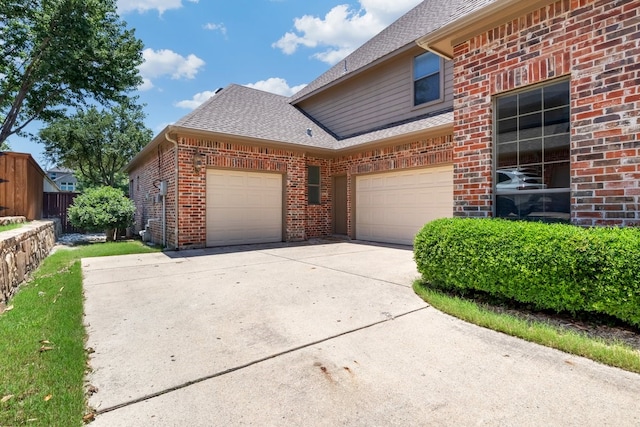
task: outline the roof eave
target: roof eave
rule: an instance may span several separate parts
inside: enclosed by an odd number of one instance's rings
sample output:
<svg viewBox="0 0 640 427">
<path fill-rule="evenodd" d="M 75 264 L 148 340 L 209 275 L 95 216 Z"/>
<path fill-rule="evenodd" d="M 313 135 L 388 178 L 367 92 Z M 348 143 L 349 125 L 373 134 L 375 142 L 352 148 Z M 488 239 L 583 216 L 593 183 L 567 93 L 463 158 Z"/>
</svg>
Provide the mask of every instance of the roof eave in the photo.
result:
<svg viewBox="0 0 640 427">
<path fill-rule="evenodd" d="M 136 166 L 144 157 L 158 146 L 162 142 L 166 141 L 166 135 L 174 132 L 174 125 L 168 125 L 147 144 L 122 170 L 125 172 L 128 172 Z"/>
<path fill-rule="evenodd" d="M 485 31 L 552 3 L 554 0 L 498 0 L 493 3 L 465 16 L 418 39 L 416 43 L 423 48 L 450 60 L 454 57 L 453 49 L 457 45 Z"/>
<path fill-rule="evenodd" d="M 265 145 L 273 147 L 290 149 L 290 150 L 310 152 L 321 153 L 329 153 L 333 152 L 333 148 L 327 148 L 305 144 L 282 141 L 278 141 L 267 139 L 241 135 L 210 131 L 173 125 L 172 127 L 171 133 L 177 133 L 206 138 L 217 138 L 232 142 L 249 142 L 258 145 Z"/>
</svg>

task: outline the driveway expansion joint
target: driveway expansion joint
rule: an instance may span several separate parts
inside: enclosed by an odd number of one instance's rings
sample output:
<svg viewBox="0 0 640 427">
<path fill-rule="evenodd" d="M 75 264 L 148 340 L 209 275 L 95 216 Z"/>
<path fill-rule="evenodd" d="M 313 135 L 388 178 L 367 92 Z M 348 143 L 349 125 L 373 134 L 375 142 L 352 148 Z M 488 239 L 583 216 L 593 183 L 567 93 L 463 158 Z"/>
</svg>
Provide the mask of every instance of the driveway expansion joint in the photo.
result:
<svg viewBox="0 0 640 427">
<path fill-rule="evenodd" d="M 273 359 L 289 354 L 320 344 L 376 326 L 428 309 L 430 305 L 425 306 L 396 315 L 392 315 L 386 313 L 385 319 L 362 326 L 305 344 L 257 359 L 253 361 L 193 380 L 188 381 L 182 384 L 175 386 L 128 401 L 102 409 L 96 410 L 95 415 L 97 416 L 120 409 L 180 390 L 196 384 L 229 374 L 264 362 Z"/>
</svg>

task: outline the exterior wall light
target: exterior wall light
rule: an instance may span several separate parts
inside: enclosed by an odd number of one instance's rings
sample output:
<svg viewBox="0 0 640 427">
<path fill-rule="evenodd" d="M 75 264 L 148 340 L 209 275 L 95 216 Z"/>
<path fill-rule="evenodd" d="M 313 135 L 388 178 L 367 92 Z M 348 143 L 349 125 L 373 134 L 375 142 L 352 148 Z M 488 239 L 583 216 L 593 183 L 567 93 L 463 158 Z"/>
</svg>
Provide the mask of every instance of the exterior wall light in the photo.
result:
<svg viewBox="0 0 640 427">
<path fill-rule="evenodd" d="M 193 158 L 193 169 L 194 173 L 199 173 L 203 165 L 206 165 L 206 154 L 202 153 L 198 150 L 195 151 Z"/>
</svg>

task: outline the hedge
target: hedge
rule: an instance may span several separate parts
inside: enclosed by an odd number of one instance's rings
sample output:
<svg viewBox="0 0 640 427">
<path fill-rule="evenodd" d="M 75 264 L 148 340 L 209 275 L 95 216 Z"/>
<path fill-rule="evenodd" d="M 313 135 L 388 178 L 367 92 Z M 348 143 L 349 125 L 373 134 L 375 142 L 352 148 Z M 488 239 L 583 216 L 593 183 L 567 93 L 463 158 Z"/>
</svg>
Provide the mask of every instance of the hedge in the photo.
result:
<svg viewBox="0 0 640 427">
<path fill-rule="evenodd" d="M 455 218 L 436 220 L 426 224 L 417 235 L 414 242 L 414 259 L 424 280 L 437 288 L 462 292 L 476 290 L 530 304 L 537 308 L 575 313 L 583 311 L 607 314 L 640 327 L 640 228 L 583 228 L 571 225 L 490 219 L 467 219 Z"/>
</svg>

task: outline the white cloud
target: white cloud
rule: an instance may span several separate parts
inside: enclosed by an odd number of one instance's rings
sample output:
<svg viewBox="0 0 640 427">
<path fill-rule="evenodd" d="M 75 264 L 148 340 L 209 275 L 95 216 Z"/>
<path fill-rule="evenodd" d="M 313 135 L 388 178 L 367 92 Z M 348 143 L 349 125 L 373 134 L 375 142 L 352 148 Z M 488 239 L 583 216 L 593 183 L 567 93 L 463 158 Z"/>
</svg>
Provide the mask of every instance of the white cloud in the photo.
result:
<svg viewBox="0 0 640 427">
<path fill-rule="evenodd" d="M 215 95 L 215 91 L 206 91 L 195 94 L 191 100 L 183 100 L 176 103 L 175 106 L 182 108 L 191 109 L 193 110 L 209 99 L 211 97 Z"/>
<path fill-rule="evenodd" d="M 148 48 L 143 50 L 143 57 L 144 61 L 139 67 L 140 73 L 143 79 L 143 84 L 138 88 L 141 90 L 147 90 L 154 87 L 152 79 L 163 76 L 169 76 L 173 79 L 179 79 L 184 78 L 189 79 L 193 79 L 199 71 L 205 64 L 203 60 L 192 54 L 184 57 L 170 50 L 165 49 L 155 50 Z"/>
<path fill-rule="evenodd" d="M 182 7 L 182 0 L 117 0 L 117 9 L 119 14 L 124 14 L 130 12 L 136 11 L 140 13 L 143 13 L 150 10 L 157 10 L 162 15 L 167 10 L 174 9 L 178 9 Z M 199 0 L 186 0 L 193 3 L 198 3 Z"/>
<path fill-rule="evenodd" d="M 204 29 L 214 31 L 219 31 L 226 38 L 227 33 L 227 29 L 225 25 L 222 23 L 217 24 L 213 23 L 208 23 L 203 26 Z"/>
<path fill-rule="evenodd" d="M 268 79 L 259 81 L 255 83 L 251 83 L 244 85 L 244 86 L 268 92 L 285 96 L 290 96 L 299 91 L 306 86 L 306 84 L 290 87 L 285 79 L 279 78 L 270 78 Z"/>
<path fill-rule="evenodd" d="M 378 33 L 407 11 L 418 4 L 422 0 L 396 0 L 392 2 L 385 0 L 359 0 L 360 9 L 354 9 L 346 4 L 335 6 L 323 18 L 306 15 L 294 20 L 295 31 L 288 32 L 272 45 L 272 47 L 281 49 L 283 53 L 291 55 L 301 46 L 311 48 L 322 47 L 326 49 L 311 56 L 332 65 L 338 62 L 366 41 Z"/>
</svg>

